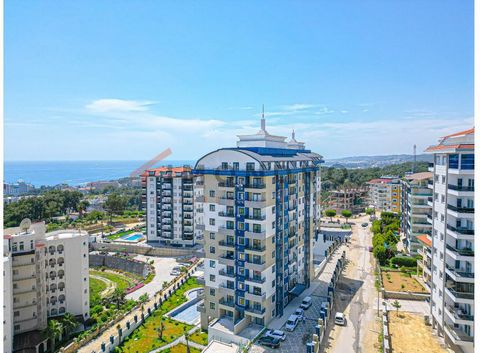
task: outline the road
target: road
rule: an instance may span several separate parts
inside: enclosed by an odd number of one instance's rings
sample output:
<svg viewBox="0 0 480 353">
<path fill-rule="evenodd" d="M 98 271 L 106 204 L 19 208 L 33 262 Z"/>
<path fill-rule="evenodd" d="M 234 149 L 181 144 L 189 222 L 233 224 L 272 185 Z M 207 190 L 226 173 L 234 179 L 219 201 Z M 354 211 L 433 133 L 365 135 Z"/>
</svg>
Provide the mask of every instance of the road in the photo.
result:
<svg viewBox="0 0 480 353">
<path fill-rule="evenodd" d="M 378 331 L 376 318 L 377 312 L 377 291 L 375 286 L 373 254 L 368 251 L 371 241 L 370 226 L 365 228 L 361 227 L 361 223 L 368 222 L 368 216 L 351 220 L 354 224 L 351 243 L 347 252 L 348 263 L 338 284 L 337 298 L 333 312 L 339 311 L 344 312 L 347 318 L 347 326 L 330 325 L 331 329 L 328 337 L 322 345 L 325 351 L 329 353 L 371 353 L 379 351 L 374 346 L 378 340 Z"/>
</svg>

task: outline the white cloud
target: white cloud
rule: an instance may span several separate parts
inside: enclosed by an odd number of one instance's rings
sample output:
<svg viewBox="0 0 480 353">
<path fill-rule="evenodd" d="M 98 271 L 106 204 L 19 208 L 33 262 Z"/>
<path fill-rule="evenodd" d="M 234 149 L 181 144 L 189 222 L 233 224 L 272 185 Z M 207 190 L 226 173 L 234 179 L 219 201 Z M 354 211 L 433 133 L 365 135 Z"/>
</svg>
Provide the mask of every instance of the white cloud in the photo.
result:
<svg viewBox="0 0 480 353">
<path fill-rule="evenodd" d="M 307 104 L 295 103 L 296 104 L 287 105 L 283 106 L 283 109 L 287 111 L 295 111 L 293 112 L 310 109 L 315 107 L 316 105 L 311 104 Z"/>
<path fill-rule="evenodd" d="M 96 113 L 121 112 L 136 112 L 147 111 L 150 105 L 154 104 L 156 102 L 148 101 L 125 100 L 121 99 L 97 99 L 86 105 L 87 110 Z"/>
</svg>

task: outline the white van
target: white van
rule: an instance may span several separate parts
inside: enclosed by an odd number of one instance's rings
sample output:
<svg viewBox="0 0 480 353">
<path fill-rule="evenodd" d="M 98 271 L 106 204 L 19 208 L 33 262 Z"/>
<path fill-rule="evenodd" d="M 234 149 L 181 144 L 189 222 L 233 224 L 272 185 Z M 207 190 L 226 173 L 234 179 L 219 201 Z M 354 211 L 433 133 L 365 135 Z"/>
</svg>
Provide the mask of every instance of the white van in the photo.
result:
<svg viewBox="0 0 480 353">
<path fill-rule="evenodd" d="M 300 320 L 300 317 L 296 315 L 291 315 L 288 319 L 286 324 L 285 327 L 286 330 L 292 332 L 290 331 L 294 331 Z"/>
<path fill-rule="evenodd" d="M 300 306 L 300 308 L 304 309 L 305 310 L 309 308 L 312 304 L 312 298 L 307 296 L 307 297 L 304 298 Z"/>
</svg>

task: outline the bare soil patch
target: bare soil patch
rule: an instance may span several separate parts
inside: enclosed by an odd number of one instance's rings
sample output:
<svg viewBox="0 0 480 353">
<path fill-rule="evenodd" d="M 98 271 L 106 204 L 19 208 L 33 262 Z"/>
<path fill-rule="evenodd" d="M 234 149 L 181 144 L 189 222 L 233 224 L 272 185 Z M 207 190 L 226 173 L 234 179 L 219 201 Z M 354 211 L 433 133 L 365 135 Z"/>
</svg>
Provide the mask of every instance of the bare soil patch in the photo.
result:
<svg viewBox="0 0 480 353">
<path fill-rule="evenodd" d="M 391 335 L 391 340 L 393 351 L 395 353 L 422 353 L 426 352 L 433 353 L 445 353 L 449 351 L 440 344 L 439 338 L 432 334 L 431 327 L 425 325 L 423 316 L 411 313 L 403 312 L 400 311 L 398 316 L 396 312 L 389 312 L 389 331 Z"/>
<path fill-rule="evenodd" d="M 405 292 L 410 292 L 427 293 L 427 291 L 416 279 L 411 277 L 407 274 L 402 272 L 396 271 L 382 271 L 382 275 L 383 285 L 386 291 Z"/>
</svg>

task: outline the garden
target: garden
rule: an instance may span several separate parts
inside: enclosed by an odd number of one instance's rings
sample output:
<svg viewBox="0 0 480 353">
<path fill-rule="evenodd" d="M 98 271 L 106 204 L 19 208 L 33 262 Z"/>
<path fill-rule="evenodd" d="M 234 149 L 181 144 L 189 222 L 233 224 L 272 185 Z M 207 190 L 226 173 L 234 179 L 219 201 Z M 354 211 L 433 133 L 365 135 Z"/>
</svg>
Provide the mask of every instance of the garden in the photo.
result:
<svg viewBox="0 0 480 353">
<path fill-rule="evenodd" d="M 174 341 L 193 329 L 194 326 L 180 322 L 165 316 L 165 314 L 187 301 L 185 293 L 191 289 L 201 287 L 195 278 L 191 277 L 172 295 L 160 305 L 158 309 L 154 311 L 152 315 L 148 317 L 142 325 L 136 330 L 123 342 L 121 346 L 116 348 L 116 352 L 126 352 L 130 353 L 143 352 L 148 352 L 154 349 L 161 347 Z M 191 334 L 188 339 L 200 344 L 209 343 L 205 333 L 198 331 Z M 184 350 L 180 344 L 170 348 L 170 352 L 183 352 Z M 189 352 L 195 352 L 191 346 Z"/>
</svg>

